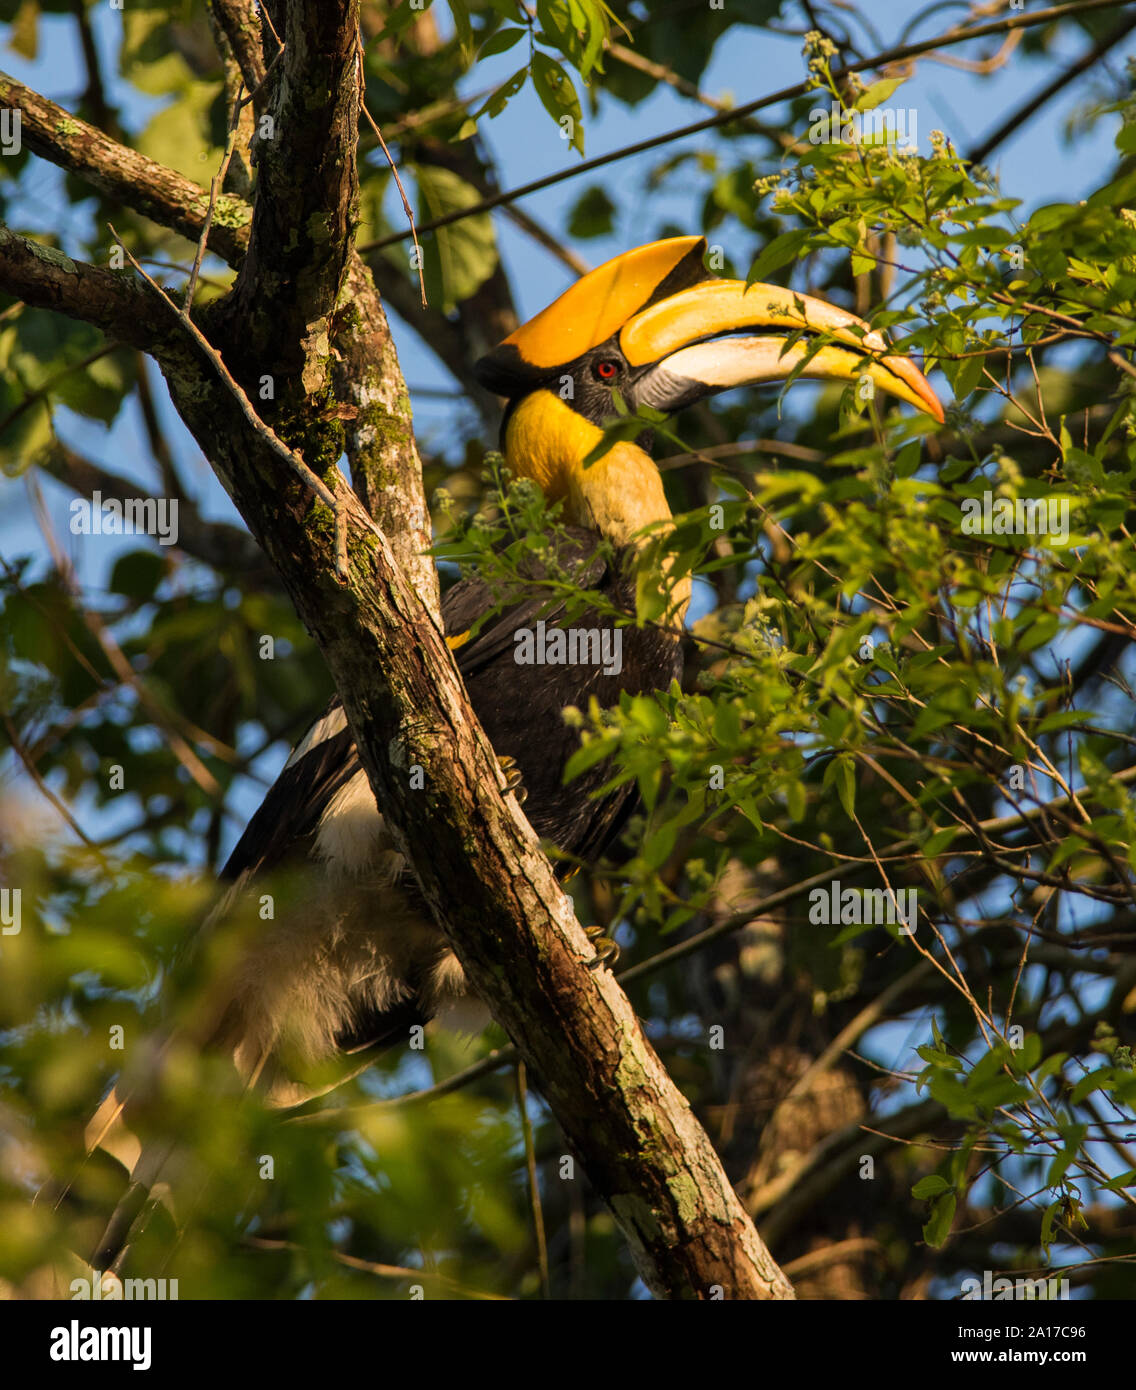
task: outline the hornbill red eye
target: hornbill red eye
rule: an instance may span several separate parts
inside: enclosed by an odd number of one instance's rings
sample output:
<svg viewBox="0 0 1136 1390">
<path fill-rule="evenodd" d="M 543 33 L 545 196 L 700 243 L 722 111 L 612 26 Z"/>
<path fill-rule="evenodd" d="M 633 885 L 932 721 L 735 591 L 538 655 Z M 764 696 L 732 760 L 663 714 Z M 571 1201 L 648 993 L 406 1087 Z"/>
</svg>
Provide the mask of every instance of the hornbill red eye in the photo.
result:
<svg viewBox="0 0 1136 1390">
<path fill-rule="evenodd" d="M 618 366 L 613 360 L 604 359 L 595 364 L 595 375 L 602 381 L 609 382 L 613 380 L 617 374 Z"/>
</svg>

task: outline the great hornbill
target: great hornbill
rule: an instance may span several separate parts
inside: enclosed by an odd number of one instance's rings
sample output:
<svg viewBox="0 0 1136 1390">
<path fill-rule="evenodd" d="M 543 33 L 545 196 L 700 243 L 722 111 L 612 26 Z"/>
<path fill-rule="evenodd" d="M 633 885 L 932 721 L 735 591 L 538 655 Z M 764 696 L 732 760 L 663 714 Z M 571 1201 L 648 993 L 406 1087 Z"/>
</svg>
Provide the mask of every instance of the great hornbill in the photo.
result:
<svg viewBox="0 0 1136 1390">
<path fill-rule="evenodd" d="M 785 379 L 804 361 L 803 376 L 852 381 L 863 379 L 942 421 L 942 409 L 922 373 L 850 313 L 777 286 L 714 278 L 704 267 L 706 239 L 681 236 L 631 250 L 586 275 L 478 363 L 478 379 L 507 400 L 500 441 L 510 473 L 535 481 L 550 501 L 562 501 L 567 530 L 560 559 L 586 588 L 598 590 L 633 617 L 645 527 L 671 518 L 659 470 L 638 443 L 619 442 L 586 468 L 619 393 L 630 410 L 644 404 L 668 414 L 732 386 Z M 201 1044 L 232 1051 L 240 1070 L 281 1103 L 298 1097 L 287 1066 L 397 1041 L 431 1017 L 476 1029 L 488 1016 L 471 996 L 458 960 L 430 918 L 378 809 L 339 701 L 335 700 L 297 746 L 222 871 L 234 898 L 255 877 L 295 861 L 314 861 L 323 887 L 258 929 L 223 991 Z M 449 589 L 442 613 L 474 709 L 502 763 L 513 763 L 528 796 L 524 807 L 535 830 L 573 859 L 593 860 L 611 843 L 629 812 L 632 789 L 595 798 L 608 773 L 602 766 L 565 786 L 562 772 L 578 736 L 561 715 L 566 706 L 616 705 L 620 693 L 663 689 L 681 672 L 680 635 L 688 594 L 678 585 L 666 624 L 622 627 L 622 663 L 519 664 L 517 635 L 543 620 L 547 632 L 565 615 L 537 591 L 478 625 L 497 604 L 485 582 L 471 577 Z M 123 1106 L 112 1092 L 92 1123 L 88 1139 L 117 1153 L 143 1183 L 155 1175 L 135 1167 L 139 1148 L 116 1122 Z M 613 629 L 611 621 L 594 613 L 572 618 L 574 628 Z M 100 1269 L 109 1266 L 116 1240 L 99 1250 Z M 605 560 L 599 538 L 613 543 L 615 560 Z"/>
</svg>

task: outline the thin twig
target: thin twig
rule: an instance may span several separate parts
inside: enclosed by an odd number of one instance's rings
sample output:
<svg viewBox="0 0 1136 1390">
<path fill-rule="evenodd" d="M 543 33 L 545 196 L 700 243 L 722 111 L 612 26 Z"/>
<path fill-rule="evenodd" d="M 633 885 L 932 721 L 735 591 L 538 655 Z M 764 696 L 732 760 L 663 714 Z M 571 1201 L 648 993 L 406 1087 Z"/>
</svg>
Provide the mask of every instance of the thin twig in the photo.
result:
<svg viewBox="0 0 1136 1390">
<path fill-rule="evenodd" d="M 238 82 L 227 134 L 226 144 L 221 163 L 211 182 L 209 202 L 185 293 L 185 300 L 181 313 L 184 320 L 188 321 L 218 197 L 225 179 L 234 150 L 242 106 L 241 97 L 244 82 Z"/>
<path fill-rule="evenodd" d="M 5 712 L 2 717 L 9 741 L 18 758 L 42 795 L 48 800 L 77 837 L 97 856 L 105 868 L 107 862 L 97 846 L 82 829 L 69 809 L 48 786 L 28 753 L 10 716 Z"/>
<path fill-rule="evenodd" d="M 283 41 L 280 37 L 275 28 L 267 8 L 263 0 L 258 0 L 258 8 L 263 20 L 267 25 L 273 37 L 276 41 L 279 47 L 277 57 L 282 52 L 285 46 Z"/>
<path fill-rule="evenodd" d="M 366 1260 L 332 1248 L 329 1253 L 333 1259 L 348 1268 L 378 1277 L 423 1282 L 433 1281 L 452 1291 L 472 1299 L 491 1301 L 509 1301 L 505 1295 L 499 1295 L 467 1287 L 444 1275 L 427 1269 L 404 1266 L 397 1266 Z M 305 1251 L 306 1247 L 298 1242 L 255 1235 L 247 1235 L 244 1242 L 253 1248 L 271 1250 Z"/>
<path fill-rule="evenodd" d="M 517 1097 L 524 1144 L 534 1232 L 536 1241 L 542 1293 L 546 1300 L 550 1298 L 550 1287 L 547 1244 L 538 1179 L 532 1126 L 527 1107 L 528 1098 L 526 1068 L 523 1060 L 518 1060 L 516 1066 Z"/>
<path fill-rule="evenodd" d="M 388 162 L 401 198 L 415 248 L 415 265 L 418 275 L 422 308 L 428 308 L 422 265 L 423 258 L 417 235 L 414 217 L 396 165 L 383 137 L 382 132 L 367 108 L 365 97 L 364 51 L 361 33 L 357 31 L 357 60 L 359 103 L 360 110 L 370 125 Z"/>
<path fill-rule="evenodd" d="M 81 603 L 78 582 L 73 569 L 55 537 L 38 482 L 33 474 L 28 474 L 28 486 L 41 531 L 61 580 L 75 599 L 85 623 L 98 643 L 121 685 L 133 689 L 143 707 L 163 731 L 171 751 L 192 779 L 208 797 L 219 800 L 223 795 L 221 787 L 214 776 L 174 725 L 177 715 L 167 710 L 150 693 L 132 667 L 115 639 L 96 614 Z"/>
<path fill-rule="evenodd" d="M 673 88 L 682 95 L 724 115 L 732 111 L 732 103 L 707 95 L 697 85 L 659 62 L 654 61 L 618 42 L 609 42 L 606 47 L 607 54 L 619 62 Z M 807 148 L 807 144 L 782 129 L 749 118 L 742 121 L 742 128 L 770 139 L 789 151 L 799 148 Z"/>
</svg>

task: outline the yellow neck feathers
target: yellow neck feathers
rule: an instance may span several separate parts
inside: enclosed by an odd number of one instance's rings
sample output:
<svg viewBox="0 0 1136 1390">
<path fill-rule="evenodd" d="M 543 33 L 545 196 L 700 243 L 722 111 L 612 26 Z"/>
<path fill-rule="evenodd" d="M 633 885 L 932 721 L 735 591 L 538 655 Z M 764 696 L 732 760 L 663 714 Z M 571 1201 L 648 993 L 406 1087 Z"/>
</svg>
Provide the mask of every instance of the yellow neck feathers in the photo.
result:
<svg viewBox="0 0 1136 1390">
<path fill-rule="evenodd" d="M 550 501 L 564 500 L 567 521 L 571 524 L 595 530 L 618 546 L 639 549 L 644 540 L 636 534 L 653 522 L 669 522 L 672 517 L 658 469 L 645 451 L 628 441 L 617 442 L 597 461 L 585 469 L 582 462 L 601 440 L 602 431 L 550 391 L 540 389 L 521 401 L 510 416 L 505 437 L 506 462 L 515 475 L 532 478 Z M 690 585 L 687 579 L 675 587 L 673 620 L 680 623 L 689 599 Z"/>
<path fill-rule="evenodd" d="M 658 471 L 650 457 L 634 443 L 619 442 L 586 470 L 581 463 L 601 439 L 602 431 L 549 391 L 540 390 L 525 398 L 514 410 L 507 427 L 505 445 L 507 464 L 516 475 L 532 478 L 551 501 L 564 500 L 567 519 L 572 524 L 597 530 L 620 547 L 630 544 L 635 533 L 651 522 L 672 519 Z"/>
</svg>

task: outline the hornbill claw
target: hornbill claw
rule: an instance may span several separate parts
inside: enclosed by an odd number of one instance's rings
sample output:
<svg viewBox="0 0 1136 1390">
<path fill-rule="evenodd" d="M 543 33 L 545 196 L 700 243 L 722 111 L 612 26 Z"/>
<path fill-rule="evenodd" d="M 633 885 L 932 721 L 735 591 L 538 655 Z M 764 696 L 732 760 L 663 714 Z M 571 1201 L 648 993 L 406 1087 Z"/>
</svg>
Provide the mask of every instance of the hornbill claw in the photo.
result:
<svg viewBox="0 0 1136 1390">
<path fill-rule="evenodd" d="M 596 953 L 593 959 L 588 962 L 588 968 L 595 969 L 606 965 L 610 968 L 618 960 L 620 953 L 620 948 L 617 942 L 605 935 L 605 929 L 600 926 L 593 926 L 585 929 L 585 934 L 591 942 Z"/>
<path fill-rule="evenodd" d="M 506 795 L 512 792 L 515 796 L 518 804 L 523 804 L 528 794 L 522 783 L 522 772 L 515 759 L 507 755 L 498 757 L 499 764 L 505 775 L 505 785 L 502 792 Z"/>
</svg>

